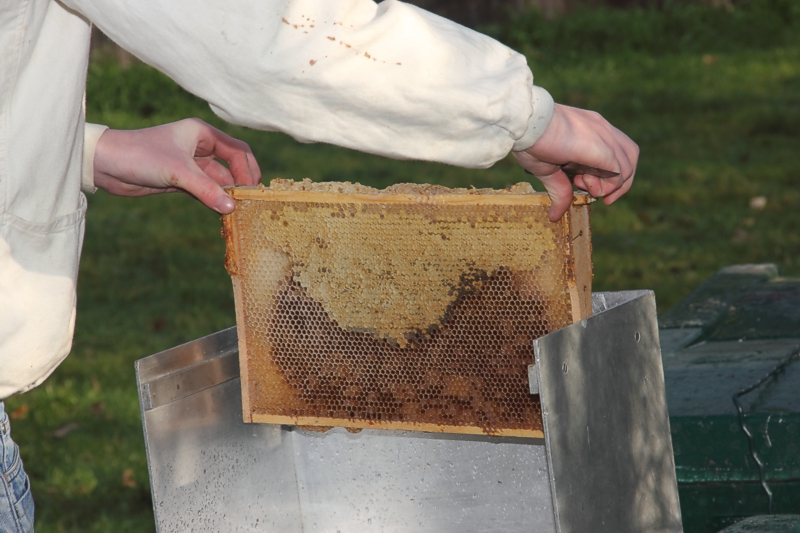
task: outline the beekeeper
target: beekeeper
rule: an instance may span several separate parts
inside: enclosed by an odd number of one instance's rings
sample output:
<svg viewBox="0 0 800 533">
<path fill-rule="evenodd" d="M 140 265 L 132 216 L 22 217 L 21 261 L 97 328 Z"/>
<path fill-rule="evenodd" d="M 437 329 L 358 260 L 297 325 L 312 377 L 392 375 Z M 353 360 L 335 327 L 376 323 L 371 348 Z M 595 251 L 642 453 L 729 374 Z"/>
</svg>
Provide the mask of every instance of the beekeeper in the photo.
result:
<svg viewBox="0 0 800 533">
<path fill-rule="evenodd" d="M 227 121 L 262 130 L 286 132 L 301 142 L 325 142 L 393 158 L 426 160 L 473 168 L 487 168 L 512 151 L 522 166 L 541 179 L 552 199 L 551 219 L 560 218 L 571 201 L 573 187 L 558 165 L 571 161 L 620 172 L 613 180 L 578 175 L 576 185 L 609 204 L 630 189 L 639 151 L 634 142 L 595 113 L 557 105 L 545 90 L 535 85 L 524 57 L 487 37 L 415 7 L 395 0 L 294 0 L 165 2 L 161 0 L 11 0 L 0 3 L 0 207 L 3 216 L 0 248 L 0 399 L 28 390 L 42 382 L 69 353 L 75 319 L 76 281 L 87 200 L 82 193 L 100 189 L 130 197 L 182 189 L 222 214 L 235 207 L 220 185 L 258 183 L 261 174 L 248 146 L 195 119 L 138 131 L 116 131 L 84 123 L 84 95 L 92 23 L 130 52 L 208 102 L 215 113 Z M 0 531 L 32 532 L 34 503 L 0 400 Z M 227 160 L 230 170 L 214 159 Z"/>
</svg>

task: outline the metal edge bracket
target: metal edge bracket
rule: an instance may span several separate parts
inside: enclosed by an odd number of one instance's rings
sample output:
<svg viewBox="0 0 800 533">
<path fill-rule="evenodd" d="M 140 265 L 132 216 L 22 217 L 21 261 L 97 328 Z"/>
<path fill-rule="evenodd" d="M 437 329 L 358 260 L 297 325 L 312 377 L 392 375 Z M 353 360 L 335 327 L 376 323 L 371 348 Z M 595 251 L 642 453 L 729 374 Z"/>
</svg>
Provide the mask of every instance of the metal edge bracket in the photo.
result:
<svg viewBox="0 0 800 533">
<path fill-rule="evenodd" d="M 143 413 L 150 410 L 239 377 L 237 330 L 233 327 L 140 360 L 135 363 L 141 408 Z"/>
<path fill-rule="evenodd" d="M 531 395 L 535 395 L 539 394 L 540 388 L 539 379 L 540 381 L 538 367 L 536 364 L 528 365 L 529 392 Z"/>
</svg>

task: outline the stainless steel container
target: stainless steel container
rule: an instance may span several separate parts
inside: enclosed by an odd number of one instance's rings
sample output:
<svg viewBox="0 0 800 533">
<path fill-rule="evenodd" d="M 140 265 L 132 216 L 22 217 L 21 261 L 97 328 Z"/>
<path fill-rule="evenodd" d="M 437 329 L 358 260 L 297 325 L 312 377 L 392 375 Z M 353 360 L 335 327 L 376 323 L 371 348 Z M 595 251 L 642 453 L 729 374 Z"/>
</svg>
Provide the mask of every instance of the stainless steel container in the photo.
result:
<svg viewBox="0 0 800 533">
<path fill-rule="evenodd" d="M 659 346 L 654 295 L 649 291 L 594 294 L 594 316 L 534 341 L 536 364 L 530 366 L 530 392 L 541 394 L 546 438 L 534 439 L 373 430 L 350 433 L 340 427 L 321 433 L 288 426 L 243 424 L 236 330 L 232 328 L 137 361 L 136 367 L 157 531 L 233 532 L 238 531 L 315 532 L 546 532 L 571 533 L 682 532 Z"/>
</svg>

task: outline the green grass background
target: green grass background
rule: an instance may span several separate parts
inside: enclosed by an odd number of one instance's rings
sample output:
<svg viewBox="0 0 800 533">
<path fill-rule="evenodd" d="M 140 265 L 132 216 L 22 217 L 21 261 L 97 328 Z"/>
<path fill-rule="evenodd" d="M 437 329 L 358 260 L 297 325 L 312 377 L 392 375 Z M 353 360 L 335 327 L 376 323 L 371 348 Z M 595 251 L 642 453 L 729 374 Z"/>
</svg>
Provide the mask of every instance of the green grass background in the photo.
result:
<svg viewBox="0 0 800 533">
<path fill-rule="evenodd" d="M 634 187 L 628 195 L 611 207 L 596 203 L 592 212 L 596 290 L 654 288 L 662 314 L 720 267 L 735 263 L 776 262 L 786 276 L 800 273 L 800 192 L 795 184 L 800 158 L 800 4 L 792 0 L 753 0 L 725 10 L 668 2 L 663 8 L 626 10 L 588 9 L 548 22 L 533 12 L 512 16 L 507 23 L 484 30 L 527 54 L 538 84 L 547 87 L 559 102 L 596 109 L 640 144 L 641 160 Z M 154 527 L 133 368 L 134 360 L 235 324 L 230 280 L 222 265 L 224 249 L 218 217 L 183 194 L 138 199 L 121 199 L 100 192 L 91 197 L 79 284 L 78 320 L 73 353 L 45 384 L 31 392 L 8 400 L 6 409 L 13 413 L 13 428 L 34 487 L 37 532 L 153 531 Z M 88 85 L 88 120 L 119 128 L 139 128 L 196 115 L 249 142 L 267 180 L 275 177 L 357 181 L 378 186 L 404 181 L 502 187 L 527 178 L 510 158 L 499 162 L 491 170 L 477 171 L 426 163 L 393 161 L 325 145 L 302 145 L 281 134 L 257 132 L 223 124 L 201 102 L 152 69 L 137 62 L 125 69 L 101 50 L 90 66 Z M 749 202 L 756 196 L 767 197 L 766 209 L 752 209 Z"/>
</svg>

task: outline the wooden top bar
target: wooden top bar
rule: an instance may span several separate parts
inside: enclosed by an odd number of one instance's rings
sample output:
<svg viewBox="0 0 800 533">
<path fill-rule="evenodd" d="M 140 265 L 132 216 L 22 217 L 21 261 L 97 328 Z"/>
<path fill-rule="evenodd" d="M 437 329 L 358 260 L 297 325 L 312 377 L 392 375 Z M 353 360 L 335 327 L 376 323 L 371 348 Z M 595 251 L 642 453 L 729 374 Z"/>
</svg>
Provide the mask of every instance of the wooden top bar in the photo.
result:
<svg viewBox="0 0 800 533">
<path fill-rule="evenodd" d="M 301 191 L 275 191 L 258 186 L 253 187 L 237 187 L 225 188 L 229 195 L 236 200 L 254 200 L 292 202 L 393 204 L 465 205 L 550 205 L 550 199 L 546 192 L 531 194 L 406 194 L 381 193 L 355 194 L 348 193 Z M 596 200 L 587 193 L 574 193 L 572 205 L 588 205 Z"/>
</svg>

